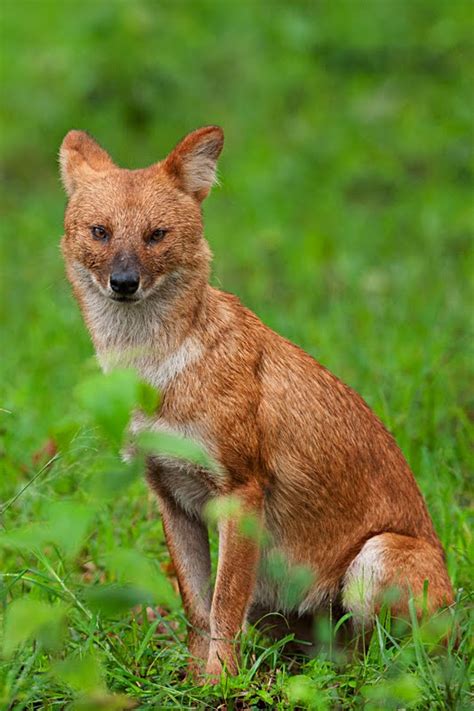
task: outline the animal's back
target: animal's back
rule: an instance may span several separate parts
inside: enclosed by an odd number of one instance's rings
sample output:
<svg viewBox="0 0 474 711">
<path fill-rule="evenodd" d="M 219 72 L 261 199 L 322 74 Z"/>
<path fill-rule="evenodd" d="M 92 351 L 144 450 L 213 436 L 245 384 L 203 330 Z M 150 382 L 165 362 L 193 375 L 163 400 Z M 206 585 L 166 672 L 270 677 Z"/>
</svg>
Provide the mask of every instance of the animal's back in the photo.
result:
<svg viewBox="0 0 474 711">
<path fill-rule="evenodd" d="M 305 352 L 264 325 L 250 312 L 236 302 L 235 306 L 244 325 L 240 331 L 259 353 L 258 366 L 246 371 L 246 385 L 249 396 L 256 398 L 251 411 L 255 432 L 248 442 L 258 441 L 258 464 L 266 479 L 266 507 L 268 524 L 276 535 L 284 535 L 294 548 L 295 558 L 317 557 L 319 565 L 339 576 L 368 538 L 383 531 L 422 537 L 439 545 L 425 504 L 409 466 L 394 439 L 361 397 Z"/>
</svg>

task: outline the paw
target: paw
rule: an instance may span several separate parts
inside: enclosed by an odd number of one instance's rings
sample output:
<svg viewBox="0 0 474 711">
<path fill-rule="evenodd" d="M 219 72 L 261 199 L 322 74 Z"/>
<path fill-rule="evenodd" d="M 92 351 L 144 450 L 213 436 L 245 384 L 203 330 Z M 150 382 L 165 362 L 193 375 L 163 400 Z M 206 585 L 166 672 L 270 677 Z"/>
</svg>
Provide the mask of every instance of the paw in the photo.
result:
<svg viewBox="0 0 474 711">
<path fill-rule="evenodd" d="M 199 659 L 191 658 L 188 662 L 184 678 L 192 683 L 199 685 L 203 685 L 206 680 L 204 675 L 205 665 L 204 661 Z"/>
<path fill-rule="evenodd" d="M 214 685 L 218 684 L 220 682 L 221 678 L 224 668 L 218 657 L 213 660 L 208 662 L 205 669 L 205 682 Z"/>
<path fill-rule="evenodd" d="M 233 676 L 238 673 L 238 667 L 234 651 L 232 648 L 223 653 L 210 654 L 205 670 L 207 682 L 213 685 L 218 684 L 220 681 L 223 673 Z"/>
<path fill-rule="evenodd" d="M 183 676 L 184 679 L 197 686 L 203 686 L 209 684 L 214 686 L 220 683 L 222 671 L 223 671 L 222 667 L 217 665 L 212 669 L 208 668 L 201 660 L 190 659 L 186 671 L 186 672 Z"/>
<path fill-rule="evenodd" d="M 205 632 L 191 632 L 188 637 L 188 648 L 189 652 L 188 667 L 188 671 L 187 676 L 196 678 L 203 674 L 204 672 L 209 655 L 209 634 Z"/>
</svg>

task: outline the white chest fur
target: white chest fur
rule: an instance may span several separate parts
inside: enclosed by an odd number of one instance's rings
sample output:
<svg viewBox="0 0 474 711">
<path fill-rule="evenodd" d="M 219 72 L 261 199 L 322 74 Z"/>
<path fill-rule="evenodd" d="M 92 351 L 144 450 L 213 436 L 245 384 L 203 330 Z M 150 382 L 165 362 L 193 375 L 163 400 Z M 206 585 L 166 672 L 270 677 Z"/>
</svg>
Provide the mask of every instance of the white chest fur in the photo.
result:
<svg viewBox="0 0 474 711">
<path fill-rule="evenodd" d="M 197 337 L 190 335 L 173 347 L 177 340 L 173 328 L 174 324 L 167 318 L 166 303 L 150 300 L 138 305 L 114 303 L 91 282 L 91 276 L 79 266 L 81 279 L 84 284 L 84 303 L 87 321 L 96 345 L 97 355 L 102 368 L 106 372 L 118 367 L 134 367 L 142 379 L 164 393 L 170 385 L 203 357 L 203 347 Z M 162 472 L 162 477 L 167 489 L 184 509 L 199 515 L 205 502 L 226 478 L 224 471 L 205 472 L 183 461 L 166 455 L 161 454 L 155 458 Z M 171 423 L 161 416 L 147 417 L 138 412 L 133 415 L 130 430 L 132 436 L 144 430 L 163 432 L 195 440 L 213 457 L 217 456 L 216 447 L 203 422 L 190 422 Z M 133 454 L 133 447 L 125 453 L 126 459 Z"/>
<path fill-rule="evenodd" d="M 182 342 L 178 348 L 162 359 L 153 357 L 153 353 L 139 355 L 134 360 L 134 364 L 142 378 L 153 386 L 161 390 L 165 389 L 171 384 L 174 379 L 182 373 L 192 364 L 198 361 L 202 354 L 202 347 L 199 341 L 191 335 Z"/>
</svg>

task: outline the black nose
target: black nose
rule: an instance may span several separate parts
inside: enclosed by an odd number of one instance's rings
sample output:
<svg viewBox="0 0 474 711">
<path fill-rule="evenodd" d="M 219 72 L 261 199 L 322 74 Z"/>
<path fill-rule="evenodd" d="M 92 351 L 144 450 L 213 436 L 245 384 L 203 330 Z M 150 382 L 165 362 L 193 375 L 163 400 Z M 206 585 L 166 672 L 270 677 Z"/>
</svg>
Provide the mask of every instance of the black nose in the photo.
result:
<svg viewBox="0 0 474 711">
<path fill-rule="evenodd" d="M 110 277 L 110 285 L 113 291 L 121 295 L 132 295 L 137 291 L 139 284 L 139 275 L 137 271 L 133 270 L 129 270 L 127 271 L 113 272 Z"/>
</svg>

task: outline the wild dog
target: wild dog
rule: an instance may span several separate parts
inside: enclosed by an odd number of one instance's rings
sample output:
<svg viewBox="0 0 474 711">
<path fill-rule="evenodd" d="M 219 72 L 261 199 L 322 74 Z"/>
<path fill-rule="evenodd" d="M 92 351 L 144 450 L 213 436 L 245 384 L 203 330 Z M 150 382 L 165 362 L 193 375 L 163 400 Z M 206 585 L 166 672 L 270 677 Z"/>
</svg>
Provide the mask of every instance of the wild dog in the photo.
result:
<svg viewBox="0 0 474 711">
<path fill-rule="evenodd" d="M 360 396 L 302 350 L 267 327 L 234 296 L 209 285 L 211 253 L 204 236 L 201 205 L 215 181 L 217 160 L 223 147 L 223 131 L 213 125 L 188 134 L 165 159 L 141 170 L 121 169 L 87 133 L 73 130 L 66 135 L 60 150 L 60 171 L 68 197 L 62 246 L 68 276 L 104 370 L 113 362 L 135 367 L 143 378 L 162 392 L 160 409 L 148 424 L 137 414 L 134 429 L 145 426 L 190 437 L 201 443 L 219 466 L 214 472 L 171 458 L 150 457 L 147 465 L 149 482 L 157 495 L 167 543 L 177 574 L 183 603 L 190 627 L 188 644 L 193 665 L 216 677 L 224 669 L 235 674 L 238 662 L 234 642 L 252 609 L 312 614 L 336 600 L 352 617 L 354 626 L 369 624 L 389 589 L 397 587 L 400 593 L 392 608 L 395 614 L 407 615 L 409 594 L 419 598 L 428 580 L 427 608 L 432 611 L 453 600 L 442 548 L 415 480 L 396 442 Z M 236 517 L 223 517 L 219 523 L 219 559 L 214 589 L 210 588 L 211 566 L 205 508 L 219 496 L 237 496 L 244 511 L 269 533 L 265 543 L 245 533 Z M 291 566 L 304 566 L 312 575 L 299 600 L 288 603 L 277 580 L 268 575 L 268 562 L 276 552 Z"/>
</svg>

